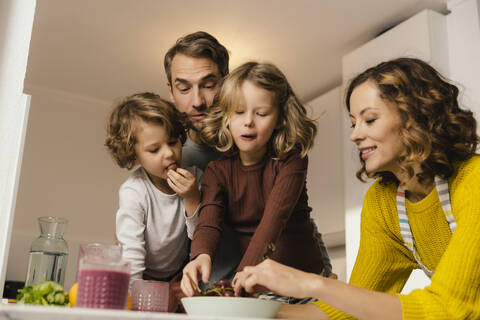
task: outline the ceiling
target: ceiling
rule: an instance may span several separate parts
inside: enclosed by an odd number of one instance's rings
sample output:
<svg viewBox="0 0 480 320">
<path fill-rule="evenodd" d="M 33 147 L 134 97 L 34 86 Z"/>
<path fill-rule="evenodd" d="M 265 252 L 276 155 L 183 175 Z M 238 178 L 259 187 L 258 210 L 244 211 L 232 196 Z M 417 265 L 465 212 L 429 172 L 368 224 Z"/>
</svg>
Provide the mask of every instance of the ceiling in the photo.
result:
<svg viewBox="0 0 480 320">
<path fill-rule="evenodd" d="M 188 33 L 200 30 L 212 33 L 231 53 L 231 69 L 246 61 L 253 59 L 275 63 L 286 75 L 300 98 L 307 101 L 341 84 L 341 57 L 371 39 L 377 34 L 426 8 L 445 13 L 447 0 L 254 0 L 236 1 L 232 0 L 178 1 L 142 0 L 37 0 L 37 4 L 25 84 L 69 92 L 107 101 L 141 91 L 154 91 L 167 98 L 166 78 L 163 67 L 164 54 L 177 38 Z"/>
</svg>

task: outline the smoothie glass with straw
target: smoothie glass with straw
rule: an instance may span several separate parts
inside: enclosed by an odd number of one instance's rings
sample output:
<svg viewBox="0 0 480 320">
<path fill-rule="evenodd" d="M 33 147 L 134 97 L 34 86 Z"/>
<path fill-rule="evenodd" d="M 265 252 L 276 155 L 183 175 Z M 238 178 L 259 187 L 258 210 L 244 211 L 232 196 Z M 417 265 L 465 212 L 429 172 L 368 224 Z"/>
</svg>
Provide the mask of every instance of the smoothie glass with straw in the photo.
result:
<svg viewBox="0 0 480 320">
<path fill-rule="evenodd" d="M 122 259 L 122 250 L 121 246 L 95 243 L 93 244 L 80 245 L 84 255 L 80 259 L 77 273 L 78 285 L 77 302 L 76 307 L 108 309 L 126 309 L 130 276 L 130 264 Z"/>
</svg>

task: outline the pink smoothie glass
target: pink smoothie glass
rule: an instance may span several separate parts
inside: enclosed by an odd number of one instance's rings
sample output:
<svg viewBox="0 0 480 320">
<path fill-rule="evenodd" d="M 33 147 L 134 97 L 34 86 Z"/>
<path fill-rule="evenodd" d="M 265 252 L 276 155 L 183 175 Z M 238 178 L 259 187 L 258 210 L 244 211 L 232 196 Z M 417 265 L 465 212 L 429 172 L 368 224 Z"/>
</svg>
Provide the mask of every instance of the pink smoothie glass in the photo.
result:
<svg viewBox="0 0 480 320">
<path fill-rule="evenodd" d="M 169 282 L 158 281 L 152 280 L 134 280 L 132 284 L 131 292 L 132 296 L 132 310 L 135 311 L 164 312 L 168 312 L 169 286 Z"/>
<path fill-rule="evenodd" d="M 122 260 L 122 251 L 121 246 L 95 243 L 81 246 L 83 256 L 80 259 L 77 273 L 78 287 L 76 306 L 78 307 L 108 309 L 126 309 L 130 276 L 130 267 L 129 263 Z"/>
</svg>

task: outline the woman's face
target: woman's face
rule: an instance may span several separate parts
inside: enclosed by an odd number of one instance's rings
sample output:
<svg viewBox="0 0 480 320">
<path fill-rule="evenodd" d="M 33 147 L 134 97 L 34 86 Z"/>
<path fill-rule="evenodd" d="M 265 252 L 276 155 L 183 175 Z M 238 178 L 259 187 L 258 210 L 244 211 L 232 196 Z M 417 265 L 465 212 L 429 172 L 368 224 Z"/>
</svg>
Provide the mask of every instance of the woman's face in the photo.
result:
<svg viewBox="0 0 480 320">
<path fill-rule="evenodd" d="M 395 174 L 400 172 L 398 158 L 404 149 L 399 133 L 402 122 L 399 114 L 396 105 L 381 98 L 380 93 L 376 85 L 370 81 L 366 81 L 354 89 L 350 98 L 350 116 L 353 130 L 349 138 L 357 145 L 361 157 L 365 162 L 365 167 L 368 174 L 389 171 Z"/>
</svg>

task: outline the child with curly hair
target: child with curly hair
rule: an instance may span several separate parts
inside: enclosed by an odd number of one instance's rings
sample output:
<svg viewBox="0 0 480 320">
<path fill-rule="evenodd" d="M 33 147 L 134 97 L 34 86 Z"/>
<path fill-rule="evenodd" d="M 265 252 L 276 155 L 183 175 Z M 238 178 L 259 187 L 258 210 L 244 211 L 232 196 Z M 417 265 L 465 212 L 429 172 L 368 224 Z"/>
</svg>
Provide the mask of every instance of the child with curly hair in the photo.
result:
<svg viewBox="0 0 480 320">
<path fill-rule="evenodd" d="M 195 228 L 200 198 L 200 194 L 198 182 L 202 171 L 194 167 L 184 169 L 180 167 L 182 146 L 186 138 L 186 133 L 183 125 L 184 117 L 171 103 L 152 93 L 140 93 L 126 97 L 113 108 L 108 123 L 105 144 L 113 157 L 121 168 L 131 169 L 138 164 L 138 166 L 119 189 L 119 208 L 116 215 L 116 236 L 123 249 L 123 257 L 131 263 L 131 279 L 149 279 L 169 281 L 182 269 L 188 257 L 189 241 Z"/>
</svg>

